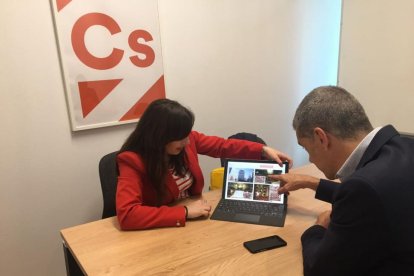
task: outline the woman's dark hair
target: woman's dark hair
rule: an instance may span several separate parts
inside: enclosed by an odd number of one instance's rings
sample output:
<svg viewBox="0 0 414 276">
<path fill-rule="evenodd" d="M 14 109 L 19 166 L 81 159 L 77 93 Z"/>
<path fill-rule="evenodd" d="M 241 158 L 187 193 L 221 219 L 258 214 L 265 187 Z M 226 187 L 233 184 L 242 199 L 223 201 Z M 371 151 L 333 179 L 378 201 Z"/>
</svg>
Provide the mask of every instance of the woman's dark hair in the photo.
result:
<svg viewBox="0 0 414 276">
<path fill-rule="evenodd" d="M 157 192 L 160 205 L 166 191 L 166 177 L 169 169 L 173 169 L 176 174 L 183 176 L 187 169 L 185 165 L 187 157 L 184 150 L 179 155 L 172 155 L 167 158 L 165 147 L 169 142 L 181 140 L 187 137 L 191 131 L 194 123 L 194 115 L 191 111 L 175 101 L 167 99 L 161 99 L 151 102 L 139 120 L 135 129 L 127 139 L 121 148 L 120 152 L 127 151 L 131 151 L 140 155 L 145 164 L 148 177 Z"/>
</svg>

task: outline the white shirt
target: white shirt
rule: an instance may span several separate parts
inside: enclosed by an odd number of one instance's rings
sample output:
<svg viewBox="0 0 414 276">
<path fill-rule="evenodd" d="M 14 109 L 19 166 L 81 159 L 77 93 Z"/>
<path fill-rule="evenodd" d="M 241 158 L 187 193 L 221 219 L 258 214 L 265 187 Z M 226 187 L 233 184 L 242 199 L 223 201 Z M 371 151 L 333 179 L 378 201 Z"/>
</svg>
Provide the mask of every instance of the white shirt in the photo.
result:
<svg viewBox="0 0 414 276">
<path fill-rule="evenodd" d="M 178 200 L 179 199 L 181 199 L 189 197 L 188 189 L 190 188 L 194 181 L 194 179 L 190 171 L 188 170 L 184 176 L 184 177 L 179 176 L 175 174 L 172 174 L 173 178 L 175 181 L 177 185 L 179 192 Z"/>
<path fill-rule="evenodd" d="M 344 163 L 337 173 L 336 176 L 338 178 L 342 181 L 353 173 L 354 173 L 356 168 L 360 161 L 362 157 L 372 140 L 377 133 L 382 127 L 377 127 L 368 134 L 359 144 L 354 150 Z"/>
</svg>

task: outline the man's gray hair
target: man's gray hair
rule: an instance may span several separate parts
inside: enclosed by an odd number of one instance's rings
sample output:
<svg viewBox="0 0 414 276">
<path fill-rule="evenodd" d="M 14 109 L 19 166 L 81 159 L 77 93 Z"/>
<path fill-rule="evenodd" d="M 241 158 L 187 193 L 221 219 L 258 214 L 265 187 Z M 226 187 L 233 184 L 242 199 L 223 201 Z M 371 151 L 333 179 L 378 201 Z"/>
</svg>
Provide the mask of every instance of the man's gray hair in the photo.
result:
<svg viewBox="0 0 414 276">
<path fill-rule="evenodd" d="M 355 138 L 358 134 L 370 132 L 373 128 L 362 106 L 354 96 L 341 87 L 333 86 L 321 86 L 311 91 L 301 102 L 296 111 L 293 121 L 293 127 L 297 133 L 298 137 L 311 137 L 315 127 L 319 127 L 341 139 Z"/>
</svg>

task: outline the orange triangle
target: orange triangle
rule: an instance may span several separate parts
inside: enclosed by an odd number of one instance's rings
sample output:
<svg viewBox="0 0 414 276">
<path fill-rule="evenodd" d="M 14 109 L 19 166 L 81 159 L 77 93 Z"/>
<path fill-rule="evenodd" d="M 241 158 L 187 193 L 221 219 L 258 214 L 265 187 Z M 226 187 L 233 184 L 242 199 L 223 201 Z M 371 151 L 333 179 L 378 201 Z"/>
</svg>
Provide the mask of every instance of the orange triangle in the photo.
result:
<svg viewBox="0 0 414 276">
<path fill-rule="evenodd" d="M 141 116 L 148 105 L 153 101 L 157 99 L 165 98 L 165 93 L 164 76 L 162 75 L 154 84 L 132 107 L 125 115 L 124 114 L 120 120 L 121 121 L 123 121 L 137 119 Z"/>
<path fill-rule="evenodd" d="M 123 79 L 114 79 L 112 80 L 107 80 L 91 81 L 79 82 L 78 84 L 83 116 L 83 119 L 114 89 Z"/>
<path fill-rule="evenodd" d="M 60 10 L 61 10 L 68 4 L 73 0 L 56 0 L 57 11 L 60 12 Z"/>
</svg>

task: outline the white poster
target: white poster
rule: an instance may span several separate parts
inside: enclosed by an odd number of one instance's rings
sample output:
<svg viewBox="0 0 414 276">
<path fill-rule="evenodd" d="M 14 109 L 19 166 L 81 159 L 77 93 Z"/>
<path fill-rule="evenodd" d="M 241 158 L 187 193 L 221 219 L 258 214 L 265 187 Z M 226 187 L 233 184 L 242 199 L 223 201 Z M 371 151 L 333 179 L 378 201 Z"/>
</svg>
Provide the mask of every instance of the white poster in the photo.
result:
<svg viewBox="0 0 414 276">
<path fill-rule="evenodd" d="M 72 130 L 81 130 L 131 122 L 136 122 L 149 103 L 158 98 L 165 98 L 165 91 L 163 71 L 157 0 L 52 0 L 56 31 L 62 66 Z"/>
</svg>

